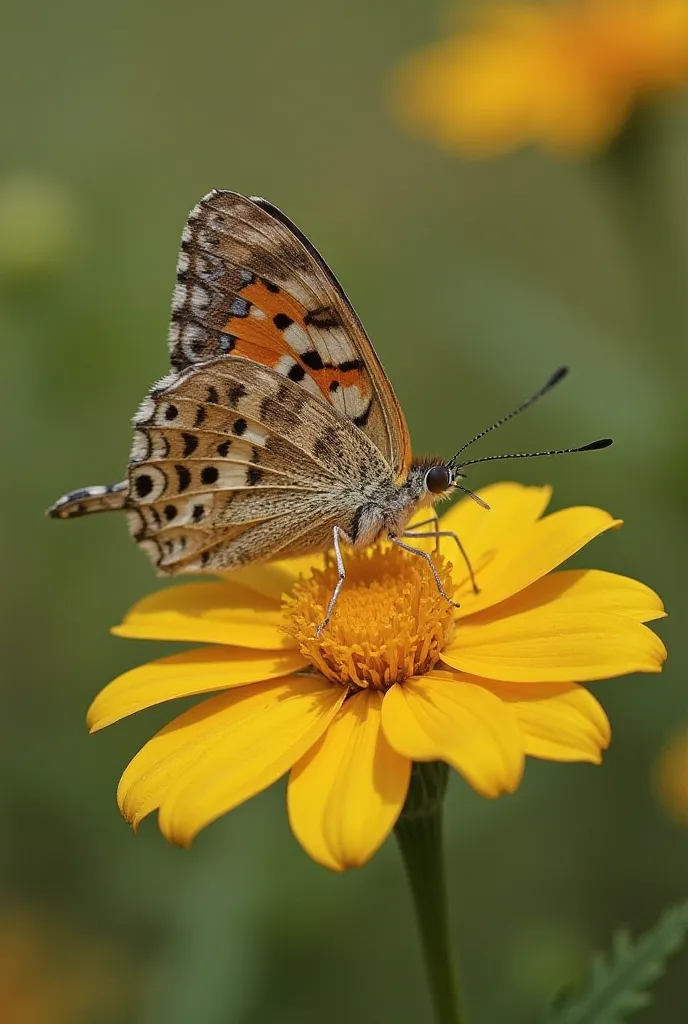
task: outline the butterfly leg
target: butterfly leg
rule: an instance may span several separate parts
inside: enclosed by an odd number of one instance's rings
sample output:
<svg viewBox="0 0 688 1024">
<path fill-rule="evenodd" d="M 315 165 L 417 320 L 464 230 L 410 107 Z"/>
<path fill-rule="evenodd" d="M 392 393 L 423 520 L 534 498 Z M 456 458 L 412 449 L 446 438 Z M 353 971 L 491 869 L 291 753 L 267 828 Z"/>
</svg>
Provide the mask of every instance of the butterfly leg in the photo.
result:
<svg viewBox="0 0 688 1024">
<path fill-rule="evenodd" d="M 340 538 L 344 539 L 348 543 L 350 539 L 344 530 L 335 525 L 333 529 L 333 544 L 338 573 L 338 579 L 334 590 L 329 602 L 324 620 L 316 630 L 316 636 L 319 638 L 331 619 L 332 614 L 345 580 L 346 574 L 344 563 L 340 547 Z"/>
<path fill-rule="evenodd" d="M 439 528 L 439 517 L 435 513 L 432 517 L 417 523 L 413 523 L 413 531 L 404 531 L 403 536 L 423 536 L 423 534 L 418 534 L 416 531 L 422 527 L 431 526 L 435 539 L 435 553 L 440 554 L 440 548 L 439 539 L 441 535 Z"/>
<path fill-rule="evenodd" d="M 405 543 L 397 537 L 390 536 L 389 540 L 404 550 L 422 557 L 427 563 L 432 573 L 439 591 L 443 598 L 449 603 L 458 608 L 460 605 L 449 597 L 444 589 L 442 582 L 435 566 L 429 553 L 411 546 Z M 408 537 L 408 534 L 403 535 Z"/>
<path fill-rule="evenodd" d="M 403 537 L 416 537 L 418 538 L 429 535 L 415 532 L 420 527 L 432 524 L 435 541 L 435 551 L 439 554 L 439 538 L 445 536 L 452 537 L 456 542 L 469 574 L 474 594 L 480 593 L 480 589 L 477 584 L 472 566 L 467 553 L 460 539 L 456 533 L 452 531 L 439 531 L 439 516 L 435 516 L 419 523 L 415 523 L 413 531 L 405 531 Z"/>
</svg>

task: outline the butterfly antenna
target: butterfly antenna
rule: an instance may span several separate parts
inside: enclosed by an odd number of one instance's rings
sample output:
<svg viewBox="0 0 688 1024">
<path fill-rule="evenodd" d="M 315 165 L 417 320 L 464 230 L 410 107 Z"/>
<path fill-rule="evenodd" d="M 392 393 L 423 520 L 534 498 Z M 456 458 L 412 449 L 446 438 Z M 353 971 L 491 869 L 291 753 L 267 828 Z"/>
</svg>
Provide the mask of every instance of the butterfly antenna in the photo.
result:
<svg viewBox="0 0 688 1024">
<path fill-rule="evenodd" d="M 510 413 L 476 435 L 457 451 L 447 465 L 451 466 L 455 465 L 459 457 L 463 451 L 475 442 L 504 424 L 526 410 L 542 397 L 561 381 L 568 373 L 568 367 L 564 367 L 559 368 L 547 382 L 534 394 L 521 405 Z"/>
<path fill-rule="evenodd" d="M 613 443 L 613 439 L 609 438 L 603 438 L 579 447 L 526 453 L 516 453 L 488 456 L 472 460 L 461 464 L 460 469 L 480 463 L 505 459 L 510 459 L 527 458 L 549 456 L 597 450 L 609 447 Z"/>
</svg>

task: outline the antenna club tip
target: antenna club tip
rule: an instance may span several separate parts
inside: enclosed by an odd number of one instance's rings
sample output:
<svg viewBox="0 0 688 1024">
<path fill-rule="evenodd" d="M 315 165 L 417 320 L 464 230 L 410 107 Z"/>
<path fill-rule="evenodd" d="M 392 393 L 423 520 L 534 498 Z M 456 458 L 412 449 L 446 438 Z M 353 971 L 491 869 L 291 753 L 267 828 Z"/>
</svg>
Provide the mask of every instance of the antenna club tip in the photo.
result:
<svg viewBox="0 0 688 1024">
<path fill-rule="evenodd" d="M 597 450 L 607 448 L 613 444 L 613 438 L 603 438 L 590 443 L 580 450 L 584 451 Z"/>
<path fill-rule="evenodd" d="M 569 374 L 569 366 L 561 366 L 553 375 L 548 383 L 548 387 L 552 387 Z"/>
</svg>

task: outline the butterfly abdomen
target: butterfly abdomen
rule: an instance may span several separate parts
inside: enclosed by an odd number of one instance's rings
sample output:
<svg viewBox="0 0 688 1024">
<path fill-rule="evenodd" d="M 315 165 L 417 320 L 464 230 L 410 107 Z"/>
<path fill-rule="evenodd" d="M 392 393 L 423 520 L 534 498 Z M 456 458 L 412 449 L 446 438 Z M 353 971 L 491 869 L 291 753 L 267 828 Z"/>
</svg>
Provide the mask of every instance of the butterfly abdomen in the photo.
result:
<svg viewBox="0 0 688 1024">
<path fill-rule="evenodd" d="M 74 518 L 93 513 L 124 509 L 129 490 L 129 483 L 125 481 L 115 484 L 90 486 L 70 492 L 61 497 L 47 510 L 47 514 L 52 517 L 61 519 Z"/>
</svg>

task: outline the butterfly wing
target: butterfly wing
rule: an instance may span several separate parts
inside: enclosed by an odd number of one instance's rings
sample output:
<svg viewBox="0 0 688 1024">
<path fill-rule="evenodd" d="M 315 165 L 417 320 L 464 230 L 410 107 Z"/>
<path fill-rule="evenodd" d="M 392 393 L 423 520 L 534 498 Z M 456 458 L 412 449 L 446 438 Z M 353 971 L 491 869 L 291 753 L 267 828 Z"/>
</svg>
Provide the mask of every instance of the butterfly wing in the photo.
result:
<svg viewBox="0 0 688 1024">
<path fill-rule="evenodd" d="M 269 367 L 343 414 L 375 444 L 398 479 L 405 477 L 411 460 L 410 440 L 404 416 L 389 381 L 357 315 L 330 269 L 306 237 L 275 207 L 263 200 L 227 191 L 213 191 L 192 210 L 182 238 L 170 331 L 171 364 L 177 372 L 229 352 Z"/>
<path fill-rule="evenodd" d="M 390 467 L 373 442 L 342 413 L 271 368 L 231 354 L 193 367 L 153 389 L 135 417 L 135 433 L 130 465 L 127 510 L 131 531 L 162 573 L 172 574 L 231 568 L 251 561 L 329 549 L 335 522 L 346 531 L 354 520 L 364 490 L 390 478 Z"/>
</svg>

